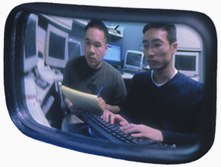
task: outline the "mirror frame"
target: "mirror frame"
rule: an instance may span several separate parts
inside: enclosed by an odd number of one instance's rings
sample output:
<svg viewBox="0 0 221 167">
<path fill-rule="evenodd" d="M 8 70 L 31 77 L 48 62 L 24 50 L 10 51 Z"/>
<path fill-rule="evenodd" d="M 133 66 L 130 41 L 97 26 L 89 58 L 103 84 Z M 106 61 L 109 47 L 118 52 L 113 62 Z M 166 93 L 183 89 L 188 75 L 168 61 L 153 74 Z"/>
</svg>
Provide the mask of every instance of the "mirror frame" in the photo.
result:
<svg viewBox="0 0 221 167">
<path fill-rule="evenodd" d="M 5 27 L 4 52 L 4 81 L 6 101 L 10 116 L 12 120 L 19 130 L 26 135 L 35 139 L 63 147 L 87 153 L 135 161 L 154 163 L 173 164 L 189 162 L 198 159 L 208 152 L 213 143 L 215 134 L 216 110 L 216 92 L 217 48 L 217 37 L 215 27 L 210 18 L 204 14 L 191 11 L 152 9 L 136 9 L 128 8 L 106 7 L 71 5 L 43 3 L 31 3 L 29 4 L 23 4 L 14 8 L 9 15 Z M 207 101 L 206 110 L 207 119 L 205 125 L 205 134 L 202 140 L 202 144 L 192 147 L 178 148 L 174 150 L 168 149 L 161 149 L 154 151 L 155 149 L 146 148 L 141 146 L 136 146 L 116 144 L 106 141 L 100 141 L 79 135 L 63 132 L 59 130 L 39 125 L 34 121 L 26 111 L 27 107 L 24 104 L 22 95 L 24 91 L 23 84 L 21 80 L 22 72 L 21 73 L 25 26 L 29 13 L 41 13 L 63 17 L 86 18 L 95 18 L 105 20 L 147 22 L 145 21 L 153 22 L 162 21 L 162 16 L 164 21 L 165 22 L 169 22 L 186 24 L 197 30 L 202 37 L 204 45 L 205 60 L 203 65 L 205 68 L 205 92 Z"/>
</svg>

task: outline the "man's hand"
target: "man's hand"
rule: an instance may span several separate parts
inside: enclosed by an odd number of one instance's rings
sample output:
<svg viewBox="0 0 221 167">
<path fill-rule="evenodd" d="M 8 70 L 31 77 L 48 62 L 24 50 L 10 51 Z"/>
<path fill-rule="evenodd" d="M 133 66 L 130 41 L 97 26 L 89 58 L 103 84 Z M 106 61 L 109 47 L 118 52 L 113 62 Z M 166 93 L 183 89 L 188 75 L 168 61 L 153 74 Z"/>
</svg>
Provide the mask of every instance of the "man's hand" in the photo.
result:
<svg viewBox="0 0 221 167">
<path fill-rule="evenodd" d="M 64 98 L 66 99 L 64 100 L 67 106 L 70 110 L 71 113 L 73 113 L 77 112 L 82 111 L 82 108 L 72 104 L 68 98 Z"/>
<path fill-rule="evenodd" d="M 125 126 L 123 126 L 120 128 L 124 133 L 128 134 L 131 134 L 132 137 L 141 137 L 148 138 L 152 140 L 154 140 L 158 142 L 163 142 L 163 137 L 162 132 L 158 130 L 147 126 L 142 124 L 138 125 L 132 123 Z"/>
<path fill-rule="evenodd" d="M 126 134 L 131 134 L 132 137 L 141 137 L 148 138 L 152 140 L 154 140 L 158 142 L 163 142 L 163 137 L 162 132 L 158 130 L 147 126 L 142 124 L 138 125 L 131 123 L 130 123 L 125 119 L 121 116 L 117 114 L 115 114 L 107 110 L 106 110 L 101 117 L 104 121 L 109 122 L 112 124 L 116 123 L 115 122 L 119 123 L 122 127 L 120 129 Z"/>
<path fill-rule="evenodd" d="M 105 101 L 102 99 L 104 98 L 98 97 L 98 101 L 104 110 L 107 110 L 107 105 Z"/>
<path fill-rule="evenodd" d="M 114 124 L 116 122 L 120 124 L 121 126 L 125 126 L 129 124 L 128 121 L 121 116 L 117 114 L 115 114 L 107 110 L 106 109 L 101 117 L 104 121 L 109 122 L 112 124 Z"/>
<path fill-rule="evenodd" d="M 114 105 L 106 104 L 106 103 L 103 99 L 102 97 L 98 97 L 98 101 L 103 108 L 104 110 L 108 110 L 112 112 L 116 113 L 120 112 L 120 108 L 116 105 Z"/>
</svg>

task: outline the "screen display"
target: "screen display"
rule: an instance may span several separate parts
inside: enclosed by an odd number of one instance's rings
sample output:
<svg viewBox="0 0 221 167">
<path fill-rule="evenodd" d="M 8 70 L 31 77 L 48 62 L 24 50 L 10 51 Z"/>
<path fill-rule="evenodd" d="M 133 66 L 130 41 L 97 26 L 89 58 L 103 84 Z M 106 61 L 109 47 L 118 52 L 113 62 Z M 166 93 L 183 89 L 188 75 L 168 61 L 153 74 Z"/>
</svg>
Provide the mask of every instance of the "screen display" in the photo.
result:
<svg viewBox="0 0 221 167">
<path fill-rule="evenodd" d="M 127 55 L 126 64 L 129 65 L 133 66 L 140 67 L 141 63 L 141 61 L 142 55 L 137 53 L 130 53 L 130 51 Z"/>
<path fill-rule="evenodd" d="M 190 56 L 180 55 L 176 55 L 175 62 L 175 66 L 177 70 L 191 71 L 195 71 L 196 69 L 196 56 Z"/>
<path fill-rule="evenodd" d="M 75 57 L 76 56 L 80 56 L 81 54 L 81 50 L 80 43 L 68 42 L 68 52 L 69 58 Z"/>
<path fill-rule="evenodd" d="M 25 46 L 25 57 L 27 58 L 33 56 L 37 55 L 36 54 L 36 23 L 35 21 L 30 19 L 29 21 L 28 19 L 26 31 Z"/>
<path fill-rule="evenodd" d="M 112 45 L 110 44 L 109 43 L 107 52 L 103 59 L 109 61 L 120 62 L 121 60 L 121 47 L 116 45 Z"/>
<path fill-rule="evenodd" d="M 55 58 L 63 60 L 65 59 L 65 42 L 66 44 L 65 40 L 66 40 L 65 38 L 58 35 L 52 32 L 50 32 L 49 50 L 49 56 Z"/>
</svg>

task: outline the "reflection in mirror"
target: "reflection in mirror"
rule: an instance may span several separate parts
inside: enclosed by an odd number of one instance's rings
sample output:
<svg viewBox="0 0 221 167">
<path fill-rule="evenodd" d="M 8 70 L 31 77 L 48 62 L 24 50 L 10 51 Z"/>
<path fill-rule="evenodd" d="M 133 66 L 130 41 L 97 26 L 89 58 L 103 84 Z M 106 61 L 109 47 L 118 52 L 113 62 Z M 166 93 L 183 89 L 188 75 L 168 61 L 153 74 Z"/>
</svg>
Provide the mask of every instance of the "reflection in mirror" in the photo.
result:
<svg viewBox="0 0 221 167">
<path fill-rule="evenodd" d="M 84 48 L 85 28 L 89 20 L 85 20 L 76 18 L 65 18 L 42 14 L 30 14 L 26 25 L 24 57 L 24 74 L 25 94 L 28 111 L 35 121 L 43 125 L 72 133 L 76 133 L 98 139 L 103 139 L 102 134 L 97 134 L 90 125 L 81 114 L 81 110 L 76 110 L 71 112 L 65 103 L 61 88 L 63 81 L 64 70 L 66 65 L 69 60 L 75 57 L 84 55 L 86 51 Z M 150 67 L 147 62 L 140 46 L 143 40 L 143 35 L 142 30 L 146 23 L 112 21 L 102 20 L 108 29 L 108 49 L 103 59 L 118 70 L 123 78 L 126 89 L 128 89 L 131 80 L 134 74 L 140 72 L 149 71 Z M 200 35 L 192 28 L 183 24 L 176 24 L 178 48 L 173 57 L 173 64 L 180 72 L 197 81 L 202 82 L 204 81 L 202 62 L 204 58 L 203 52 L 203 43 Z M 114 140 L 107 137 L 106 140 Z"/>
<path fill-rule="evenodd" d="M 25 36 L 24 57 L 24 72 L 26 75 L 24 76 L 25 90 L 25 95 L 28 109 L 31 115 L 37 122 L 46 126 L 51 126 L 46 118 L 41 106 L 41 101 L 40 97 L 42 93 L 39 94 L 37 86 L 37 84 L 40 80 L 40 76 L 37 70 L 38 70 L 38 53 L 37 55 L 38 47 L 38 36 L 37 32 L 38 26 L 38 16 L 33 14 L 30 14 L 27 23 Z"/>
<path fill-rule="evenodd" d="M 26 4 L 15 8 L 10 14 L 6 22 L 5 37 L 5 90 L 10 116 L 17 127 L 25 134 L 36 139 L 64 147 L 84 152 L 130 160 L 159 163 L 179 163 L 192 161 L 204 155 L 211 147 L 214 137 L 216 105 L 216 47 L 215 28 L 209 18 L 195 12 L 110 8 L 48 4 Z M 168 28 L 174 30 L 172 23 L 176 26 L 176 37 L 170 38 Z M 167 22 L 166 29 L 159 27 L 163 22 Z M 90 21 L 95 18 L 99 18 L 102 22 L 96 20 Z M 148 30 L 149 25 L 155 26 Z M 164 18 L 162 13 L 167 14 Z"/>
</svg>

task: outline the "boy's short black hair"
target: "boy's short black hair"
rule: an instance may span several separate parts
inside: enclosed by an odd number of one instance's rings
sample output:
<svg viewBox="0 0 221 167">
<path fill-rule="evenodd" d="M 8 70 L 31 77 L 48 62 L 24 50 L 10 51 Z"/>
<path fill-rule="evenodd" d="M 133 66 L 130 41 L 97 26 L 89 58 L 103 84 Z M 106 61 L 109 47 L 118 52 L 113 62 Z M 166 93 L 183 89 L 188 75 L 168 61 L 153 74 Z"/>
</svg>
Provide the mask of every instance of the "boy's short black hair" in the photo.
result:
<svg viewBox="0 0 221 167">
<path fill-rule="evenodd" d="M 104 23 L 100 20 L 94 19 L 90 21 L 87 25 L 85 29 L 85 33 L 88 29 L 89 28 L 96 28 L 103 31 L 106 39 L 106 43 L 108 39 L 108 30 Z"/>
<path fill-rule="evenodd" d="M 145 34 L 145 32 L 152 28 L 157 28 L 161 29 L 165 31 L 167 31 L 167 37 L 170 44 L 171 44 L 177 41 L 176 32 L 176 26 L 174 24 L 168 23 L 148 23 L 148 24 L 144 26 L 143 30 L 143 34 Z"/>
</svg>

